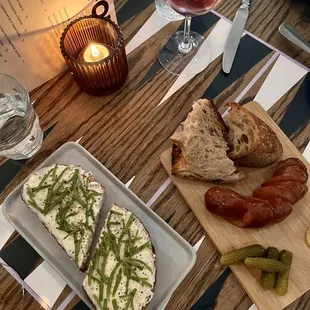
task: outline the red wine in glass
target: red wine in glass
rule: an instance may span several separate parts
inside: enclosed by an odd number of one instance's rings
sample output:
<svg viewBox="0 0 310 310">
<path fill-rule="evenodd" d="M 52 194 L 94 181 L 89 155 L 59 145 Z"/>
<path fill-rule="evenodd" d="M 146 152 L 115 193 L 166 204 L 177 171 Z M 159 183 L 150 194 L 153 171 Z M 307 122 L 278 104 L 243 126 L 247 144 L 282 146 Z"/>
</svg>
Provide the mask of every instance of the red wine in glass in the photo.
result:
<svg viewBox="0 0 310 310">
<path fill-rule="evenodd" d="M 170 0 L 170 4 L 173 9 L 180 14 L 186 16 L 197 16 L 202 15 L 209 11 L 211 9 L 215 7 L 221 0 Z"/>
</svg>

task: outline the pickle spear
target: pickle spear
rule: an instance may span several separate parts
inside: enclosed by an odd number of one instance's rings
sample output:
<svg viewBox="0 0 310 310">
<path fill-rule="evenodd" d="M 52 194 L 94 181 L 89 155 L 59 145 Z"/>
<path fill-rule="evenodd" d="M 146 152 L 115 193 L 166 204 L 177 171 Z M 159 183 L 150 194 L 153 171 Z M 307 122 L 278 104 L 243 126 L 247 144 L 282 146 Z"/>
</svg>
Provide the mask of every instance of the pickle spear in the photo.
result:
<svg viewBox="0 0 310 310">
<path fill-rule="evenodd" d="M 247 267 L 253 267 L 262 271 L 271 272 L 283 272 L 288 270 L 289 268 L 287 265 L 282 262 L 273 259 L 257 257 L 254 258 L 252 257 L 244 259 L 244 262 Z"/>
<path fill-rule="evenodd" d="M 220 261 L 222 265 L 229 265 L 237 263 L 249 257 L 259 257 L 264 256 L 264 255 L 266 251 L 261 245 L 252 245 L 239 249 L 233 250 L 222 255 Z"/>
<path fill-rule="evenodd" d="M 290 252 L 286 250 L 282 250 L 280 254 L 280 261 L 285 264 L 288 268 L 286 271 L 279 273 L 278 273 L 275 286 L 275 290 L 278 295 L 283 296 L 287 293 L 288 287 L 289 278 L 289 274 L 293 258 L 293 254 Z"/>
<path fill-rule="evenodd" d="M 276 280 L 276 272 L 269 272 L 263 271 L 261 274 L 261 285 L 263 289 L 268 290 L 274 288 Z M 274 247 L 269 247 L 266 252 L 266 258 L 277 260 L 279 260 L 279 251 Z"/>
</svg>

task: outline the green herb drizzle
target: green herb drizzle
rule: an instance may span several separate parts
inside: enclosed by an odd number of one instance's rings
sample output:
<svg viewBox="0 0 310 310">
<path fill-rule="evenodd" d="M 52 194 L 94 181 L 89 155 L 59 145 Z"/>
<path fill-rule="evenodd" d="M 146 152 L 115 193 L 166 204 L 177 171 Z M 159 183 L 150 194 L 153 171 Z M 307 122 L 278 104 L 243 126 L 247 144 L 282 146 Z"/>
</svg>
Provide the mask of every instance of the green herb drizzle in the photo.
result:
<svg viewBox="0 0 310 310">
<path fill-rule="evenodd" d="M 143 238 L 138 236 L 138 229 L 133 236 L 130 229 L 133 222 L 133 214 L 131 214 L 126 224 L 123 218 L 123 213 L 111 209 L 107 219 L 106 229 L 102 234 L 99 244 L 96 250 L 95 255 L 88 269 L 88 285 L 91 285 L 92 281 L 96 281 L 99 285 L 99 296 L 93 295 L 101 309 L 107 309 L 107 304 L 108 300 L 112 301 L 113 310 L 118 310 L 119 306 L 116 299 L 113 298 L 116 294 L 123 277 L 126 277 L 126 295 L 120 297 L 126 298 L 126 304 L 125 309 L 128 310 L 134 309 L 133 301 L 137 291 L 136 288 L 129 293 L 129 287 L 130 281 L 134 281 L 144 286 L 153 287 L 148 281 L 147 277 L 141 277 L 137 274 L 136 269 L 141 270 L 146 269 L 152 272 L 153 270 L 145 262 L 134 257 L 134 256 L 142 251 L 147 247 L 151 248 L 151 244 L 149 241 L 138 247 L 136 244 Z M 109 276 L 105 274 L 107 259 L 112 252 L 117 262 Z M 117 224 L 122 230 L 119 236 L 114 235 L 112 227 Z M 107 298 L 103 299 L 104 290 Z M 99 278 L 94 275 L 95 272 Z"/>
<path fill-rule="evenodd" d="M 56 221 L 58 225 L 57 229 L 67 233 L 65 239 L 71 236 L 73 237 L 75 246 L 74 257 L 75 262 L 78 263 L 78 258 L 80 253 L 84 235 L 86 231 L 92 231 L 92 228 L 89 224 L 89 217 L 90 215 L 93 221 L 95 220 L 93 208 L 97 196 L 102 195 L 94 190 L 89 190 L 89 179 L 86 179 L 85 185 L 81 178 L 79 169 L 75 169 L 73 176 L 68 180 L 61 180 L 70 167 L 66 167 L 57 177 L 58 164 L 47 172 L 42 178 L 38 186 L 33 188 L 29 186 L 27 188 L 27 193 L 29 197 L 27 202 L 33 207 L 46 216 L 57 207 Z M 85 222 L 71 223 L 70 218 L 78 214 L 79 212 L 70 211 L 75 202 L 84 209 L 85 217 Z M 40 208 L 35 199 L 35 194 L 47 188 L 47 196 L 45 202 L 44 208 Z M 48 182 L 50 175 L 52 183 Z M 90 284 L 92 279 L 90 276 L 89 280 Z"/>
</svg>

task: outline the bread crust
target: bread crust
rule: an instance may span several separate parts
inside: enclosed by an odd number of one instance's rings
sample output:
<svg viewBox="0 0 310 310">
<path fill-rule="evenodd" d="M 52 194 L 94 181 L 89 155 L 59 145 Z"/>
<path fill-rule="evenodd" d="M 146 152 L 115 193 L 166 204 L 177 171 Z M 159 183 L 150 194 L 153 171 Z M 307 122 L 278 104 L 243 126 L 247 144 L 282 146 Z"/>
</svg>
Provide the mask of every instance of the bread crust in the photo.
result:
<svg viewBox="0 0 310 310">
<path fill-rule="evenodd" d="M 149 237 L 152 247 L 152 251 L 155 258 L 154 262 L 155 266 L 155 276 L 153 292 L 154 293 L 157 280 L 157 274 L 156 257 L 156 253 L 155 248 L 152 242 L 150 233 L 149 232 L 138 217 L 131 211 L 129 209 L 122 207 L 121 208 L 118 204 L 114 203 L 114 205 L 118 206 L 120 208 L 132 213 L 134 218 L 138 220 L 142 225 L 144 229 L 147 233 Z M 89 297 L 83 285 L 83 289 L 88 299 L 94 307 L 96 309 L 97 309 L 96 305 L 93 302 Z M 151 299 L 148 304 L 144 307 L 141 308 L 141 310 L 146 310 L 148 306 L 152 300 L 153 299 Z"/>
<path fill-rule="evenodd" d="M 86 295 L 88 300 L 95 309 L 97 309 L 96 305 L 95 305 L 91 299 L 89 297 L 83 285 L 83 290 L 85 294 Z M 148 304 L 146 307 L 142 307 L 141 310 L 146 310 L 148 306 Z"/>
<path fill-rule="evenodd" d="M 283 153 L 283 148 L 275 132 L 264 122 L 245 108 L 236 103 L 231 103 L 227 105 L 233 109 L 237 109 L 243 113 L 251 123 L 254 128 L 254 133 L 253 140 L 247 154 L 244 154 L 240 157 L 228 155 L 231 159 L 235 161 L 236 165 L 250 167 L 263 167 L 268 166 L 274 163 L 279 160 Z"/>
<path fill-rule="evenodd" d="M 221 183 L 235 183 L 248 177 L 242 172 L 237 171 L 234 173 L 217 180 L 211 180 L 197 174 L 198 173 L 193 172 L 190 166 L 186 157 L 186 151 L 185 151 L 181 133 L 183 132 L 183 122 L 178 128 L 175 133 L 171 138 L 173 142 L 172 151 L 171 156 L 172 154 L 172 167 L 171 174 L 176 176 L 181 177 L 208 182 Z M 194 103 L 201 105 L 208 105 L 208 107 L 212 109 L 214 118 L 218 123 L 223 134 L 224 141 L 228 132 L 228 128 L 225 123 L 217 109 L 212 99 L 200 99 Z M 193 107 L 192 110 L 189 114 L 187 118 L 192 117 L 191 112 L 193 111 Z M 203 114 L 203 108 L 202 111 Z"/>
<path fill-rule="evenodd" d="M 23 196 L 23 190 L 22 188 L 21 194 L 21 198 L 24 202 L 26 205 L 39 220 L 43 225 L 52 237 L 56 240 L 59 245 L 73 262 L 74 262 L 78 269 L 82 272 L 86 272 L 86 271 L 88 267 L 90 256 L 90 252 L 94 242 L 94 238 L 92 238 L 91 245 L 87 254 L 84 258 L 84 259 L 80 267 L 77 264 L 72 257 L 70 257 L 65 249 L 60 243 L 56 237 L 51 233 L 49 229 L 44 222 L 42 222 L 38 215 L 28 204 L 25 200 Z M 97 182 L 94 176 L 90 174 L 89 179 L 92 182 Z M 49 167 L 48 165 L 47 167 L 43 167 L 38 170 L 37 169 L 34 173 L 43 169 L 48 169 Z M 97 218 L 97 222 L 95 226 L 95 232 L 98 228 L 99 222 Z M 104 189 L 106 188 L 104 186 L 100 184 L 101 188 Z M 27 180 L 33 175 L 33 173 L 31 174 L 30 174 Z M 82 166 L 78 165 L 75 166 L 83 168 Z M 68 166 L 70 165 L 60 164 L 64 166 Z M 106 195 L 104 191 L 103 196 Z M 101 216 L 99 212 L 98 217 Z M 103 202 L 102 204 L 101 208 L 103 206 Z"/>
</svg>

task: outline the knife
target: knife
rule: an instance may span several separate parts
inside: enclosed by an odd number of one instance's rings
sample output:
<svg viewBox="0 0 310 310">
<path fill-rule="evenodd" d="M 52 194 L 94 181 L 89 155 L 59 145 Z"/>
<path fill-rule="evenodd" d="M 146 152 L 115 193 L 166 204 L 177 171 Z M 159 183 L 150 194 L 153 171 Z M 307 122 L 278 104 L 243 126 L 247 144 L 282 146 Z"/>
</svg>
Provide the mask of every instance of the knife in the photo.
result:
<svg viewBox="0 0 310 310">
<path fill-rule="evenodd" d="M 284 23 L 279 26 L 279 31 L 283 36 L 296 45 L 300 48 L 304 50 L 309 53 L 310 53 L 310 43 L 305 40 L 301 35 L 292 25 L 285 23 Z"/>
<path fill-rule="evenodd" d="M 228 74 L 231 70 L 235 57 L 245 27 L 249 13 L 250 3 L 251 5 L 251 0 L 243 0 L 241 5 L 235 17 L 227 40 L 225 45 L 223 59 L 222 63 L 223 71 Z"/>
</svg>

